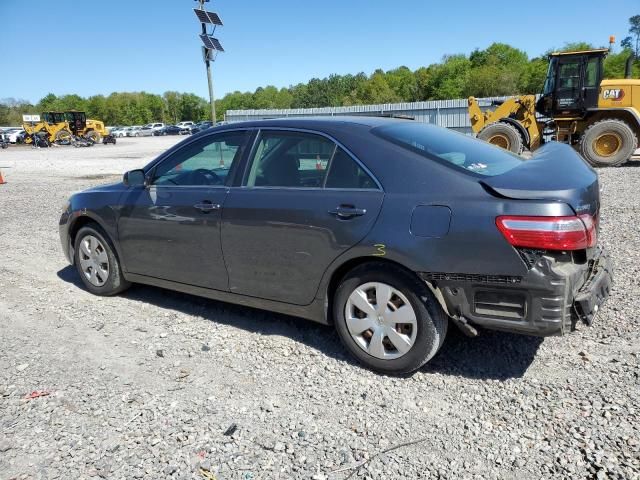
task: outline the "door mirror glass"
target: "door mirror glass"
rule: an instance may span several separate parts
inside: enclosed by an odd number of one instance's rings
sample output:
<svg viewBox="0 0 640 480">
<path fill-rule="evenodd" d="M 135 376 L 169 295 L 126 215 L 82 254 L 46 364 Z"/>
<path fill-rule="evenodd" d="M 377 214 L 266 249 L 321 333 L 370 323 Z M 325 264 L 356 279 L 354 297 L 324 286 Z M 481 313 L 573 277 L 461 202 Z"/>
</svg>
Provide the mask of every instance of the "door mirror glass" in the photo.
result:
<svg viewBox="0 0 640 480">
<path fill-rule="evenodd" d="M 123 182 L 125 186 L 132 187 L 141 187 L 145 185 L 145 172 L 141 169 L 137 169 L 139 170 L 134 170 L 126 172 L 123 177 Z"/>
</svg>

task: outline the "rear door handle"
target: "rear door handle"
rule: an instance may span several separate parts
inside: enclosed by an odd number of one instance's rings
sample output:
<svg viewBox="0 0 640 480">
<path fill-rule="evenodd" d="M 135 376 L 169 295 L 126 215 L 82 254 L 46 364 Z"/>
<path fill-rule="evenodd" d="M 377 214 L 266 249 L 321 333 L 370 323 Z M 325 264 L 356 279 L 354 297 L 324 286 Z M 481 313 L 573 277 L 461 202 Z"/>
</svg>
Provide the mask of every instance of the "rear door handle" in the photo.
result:
<svg viewBox="0 0 640 480">
<path fill-rule="evenodd" d="M 205 213 L 207 213 L 211 211 L 220 209 L 220 204 L 215 204 L 209 201 L 206 200 L 202 202 L 194 205 L 195 208 L 200 210 Z"/>
<path fill-rule="evenodd" d="M 362 216 L 366 214 L 366 209 L 362 209 L 351 206 L 341 205 L 334 210 L 330 210 L 329 213 L 336 216 L 341 219 L 350 219 L 358 216 Z"/>
</svg>

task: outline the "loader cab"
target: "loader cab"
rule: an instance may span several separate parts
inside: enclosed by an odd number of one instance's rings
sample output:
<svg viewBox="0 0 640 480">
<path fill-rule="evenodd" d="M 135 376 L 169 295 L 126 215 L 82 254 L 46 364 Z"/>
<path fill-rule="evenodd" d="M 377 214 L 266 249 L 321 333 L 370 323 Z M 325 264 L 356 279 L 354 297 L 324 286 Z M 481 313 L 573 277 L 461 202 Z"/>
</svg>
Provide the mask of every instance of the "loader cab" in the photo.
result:
<svg viewBox="0 0 640 480">
<path fill-rule="evenodd" d="M 53 125 L 65 122 L 65 117 L 64 113 L 60 112 L 44 112 L 41 117 L 42 121 L 48 124 Z"/>
<path fill-rule="evenodd" d="M 607 48 L 594 50 L 574 52 L 557 52 L 550 54 L 548 71 L 541 97 L 537 102 L 536 109 L 542 115 L 553 117 L 568 117 L 583 116 L 587 110 L 597 107 L 600 83 L 603 76 L 603 62 L 608 52 Z"/>
<path fill-rule="evenodd" d="M 86 128 L 86 116 L 85 112 L 71 111 L 67 111 L 65 114 L 66 119 L 69 123 L 70 128 L 74 135 L 80 135 Z"/>
</svg>

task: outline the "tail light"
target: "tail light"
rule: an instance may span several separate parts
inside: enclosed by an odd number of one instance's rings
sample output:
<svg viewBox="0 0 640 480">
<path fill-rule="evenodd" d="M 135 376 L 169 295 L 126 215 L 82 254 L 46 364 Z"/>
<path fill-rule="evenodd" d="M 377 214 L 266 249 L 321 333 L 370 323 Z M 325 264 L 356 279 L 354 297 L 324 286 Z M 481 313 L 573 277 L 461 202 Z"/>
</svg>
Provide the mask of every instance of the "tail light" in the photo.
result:
<svg viewBox="0 0 640 480">
<path fill-rule="evenodd" d="M 547 217 L 529 216 L 500 216 L 496 218 L 496 224 L 498 228 L 510 244 L 517 247 L 523 247 L 547 250 L 581 250 L 595 246 L 597 242 L 596 219 L 589 214 L 577 216 Z"/>
</svg>

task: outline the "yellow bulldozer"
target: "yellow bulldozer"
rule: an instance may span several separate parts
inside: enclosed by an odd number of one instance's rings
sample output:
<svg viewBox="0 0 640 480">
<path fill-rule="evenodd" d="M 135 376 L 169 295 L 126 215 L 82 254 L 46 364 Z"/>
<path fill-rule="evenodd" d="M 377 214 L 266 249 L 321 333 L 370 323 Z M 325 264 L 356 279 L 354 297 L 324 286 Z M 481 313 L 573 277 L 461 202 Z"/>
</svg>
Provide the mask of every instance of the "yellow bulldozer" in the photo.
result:
<svg viewBox="0 0 640 480">
<path fill-rule="evenodd" d="M 471 125 L 478 138 L 518 154 L 526 148 L 532 151 L 538 148 L 547 138 L 572 145 L 593 166 L 615 166 L 626 162 L 638 147 L 638 138 L 640 134 L 640 79 L 631 79 L 634 56 L 630 56 L 626 63 L 625 79 L 603 79 L 603 63 L 609 49 L 596 49 L 584 51 L 550 53 L 548 71 L 542 94 L 537 98 L 533 95 L 518 96 L 495 104 L 497 108 L 483 112 L 474 96 L 468 100 Z M 547 120 L 541 122 L 536 113 Z"/>
<path fill-rule="evenodd" d="M 26 133 L 25 143 L 32 143 L 36 135 L 45 136 L 50 143 L 66 144 L 70 143 L 72 136 L 84 137 L 90 139 L 95 143 L 99 143 L 102 138 L 108 134 L 103 122 L 99 120 L 87 119 L 85 112 L 73 111 L 65 112 L 46 112 L 41 115 L 41 119 L 38 123 L 24 122 L 23 127 Z"/>
</svg>

